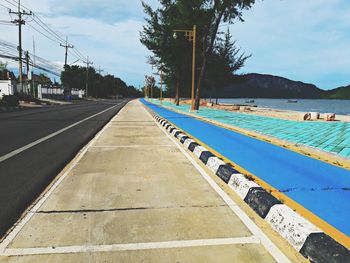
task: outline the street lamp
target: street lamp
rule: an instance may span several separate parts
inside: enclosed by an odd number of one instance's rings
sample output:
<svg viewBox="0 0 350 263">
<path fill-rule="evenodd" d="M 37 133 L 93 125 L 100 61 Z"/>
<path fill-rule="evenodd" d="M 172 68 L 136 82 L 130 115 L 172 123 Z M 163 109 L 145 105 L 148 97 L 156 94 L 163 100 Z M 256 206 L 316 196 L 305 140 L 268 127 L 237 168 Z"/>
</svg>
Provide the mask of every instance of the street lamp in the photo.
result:
<svg viewBox="0 0 350 263">
<path fill-rule="evenodd" d="M 163 91 L 162 87 L 163 83 L 163 69 L 164 68 L 160 67 L 160 102 L 162 105 L 163 95 Z"/>
<path fill-rule="evenodd" d="M 193 30 L 173 30 L 173 38 L 176 39 L 177 37 L 177 32 L 184 32 L 185 34 L 185 36 L 188 40 L 193 42 L 192 67 L 192 85 L 191 98 L 192 102 L 191 107 L 191 111 L 194 111 L 195 109 L 194 97 L 195 85 L 195 68 L 196 56 L 195 58 L 196 52 L 196 25 L 194 25 L 193 28 Z"/>
</svg>

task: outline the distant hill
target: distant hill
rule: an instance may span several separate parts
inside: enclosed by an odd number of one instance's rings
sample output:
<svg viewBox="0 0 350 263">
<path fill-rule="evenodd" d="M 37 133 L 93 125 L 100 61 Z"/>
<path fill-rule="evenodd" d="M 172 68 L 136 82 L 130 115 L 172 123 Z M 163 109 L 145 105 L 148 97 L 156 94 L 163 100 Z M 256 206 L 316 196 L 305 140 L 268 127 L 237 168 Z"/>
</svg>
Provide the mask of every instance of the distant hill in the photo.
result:
<svg viewBox="0 0 350 263">
<path fill-rule="evenodd" d="M 350 99 L 350 85 L 348 85 L 348 86 L 336 88 L 328 91 L 324 91 L 324 95 L 326 98 L 335 99 Z"/>
<path fill-rule="evenodd" d="M 302 98 L 313 99 L 329 98 L 334 99 L 350 99 L 350 86 L 342 87 L 327 91 L 323 90 L 312 84 L 304 83 L 300 81 L 294 81 L 282 77 L 264 74 L 251 73 L 249 74 L 233 76 L 231 84 L 219 91 L 218 97 L 225 98 L 239 97 L 244 98 L 293 98 L 298 99 Z M 210 96 L 210 92 L 207 91 L 202 95 L 206 96 Z"/>
</svg>

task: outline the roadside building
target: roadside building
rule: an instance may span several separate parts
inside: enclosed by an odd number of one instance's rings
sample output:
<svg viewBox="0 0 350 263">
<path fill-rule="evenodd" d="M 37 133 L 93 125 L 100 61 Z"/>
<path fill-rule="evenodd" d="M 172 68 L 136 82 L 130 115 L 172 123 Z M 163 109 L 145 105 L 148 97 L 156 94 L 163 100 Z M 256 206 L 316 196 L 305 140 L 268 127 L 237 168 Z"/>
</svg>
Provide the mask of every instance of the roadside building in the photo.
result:
<svg viewBox="0 0 350 263">
<path fill-rule="evenodd" d="M 45 99 L 65 100 L 77 99 L 81 99 L 85 96 L 85 92 L 84 90 L 74 89 L 71 90 L 63 87 L 59 85 L 43 85 L 39 84 L 37 88 L 38 94 L 38 98 L 40 99 L 47 98 Z"/>
<path fill-rule="evenodd" d="M 17 92 L 16 79 L 13 73 L 6 69 L 1 71 L 0 72 L 0 98 L 1 98 L 5 95 L 13 95 Z"/>
<path fill-rule="evenodd" d="M 16 92 L 16 82 L 11 80 L 0 80 L 0 98 L 1 98 L 5 95 L 14 95 Z"/>
</svg>

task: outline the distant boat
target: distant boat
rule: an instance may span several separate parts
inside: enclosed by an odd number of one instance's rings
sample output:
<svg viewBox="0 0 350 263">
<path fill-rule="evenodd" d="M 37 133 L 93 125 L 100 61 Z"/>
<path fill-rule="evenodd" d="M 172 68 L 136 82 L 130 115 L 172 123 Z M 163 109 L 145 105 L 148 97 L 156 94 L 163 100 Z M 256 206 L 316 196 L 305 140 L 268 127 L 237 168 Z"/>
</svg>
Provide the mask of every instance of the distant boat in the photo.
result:
<svg viewBox="0 0 350 263">
<path fill-rule="evenodd" d="M 252 99 L 250 100 L 246 100 L 245 103 L 254 103 L 256 101 Z"/>
<path fill-rule="evenodd" d="M 299 101 L 295 100 L 289 100 L 286 102 L 291 103 L 297 103 Z"/>
</svg>

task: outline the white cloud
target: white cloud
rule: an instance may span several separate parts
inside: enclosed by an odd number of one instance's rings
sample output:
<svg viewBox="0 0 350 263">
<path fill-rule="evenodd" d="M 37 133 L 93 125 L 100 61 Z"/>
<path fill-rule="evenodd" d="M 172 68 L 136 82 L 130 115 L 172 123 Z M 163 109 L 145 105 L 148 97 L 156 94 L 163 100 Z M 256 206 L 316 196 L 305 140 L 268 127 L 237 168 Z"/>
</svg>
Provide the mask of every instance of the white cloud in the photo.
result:
<svg viewBox="0 0 350 263">
<path fill-rule="evenodd" d="M 258 72 L 284 76 L 293 79 L 317 84 L 321 88 L 330 88 L 349 84 L 350 66 L 350 50 L 349 46 L 350 38 L 350 7 L 345 0 L 315 0 L 311 1 L 297 0 L 263 0 L 256 3 L 251 10 L 246 11 L 244 17 L 246 21 L 242 23 L 237 23 L 230 27 L 233 35 L 244 51 L 253 55 L 247 62 L 244 72 Z M 92 58 L 96 67 L 100 65 L 109 73 L 122 77 L 127 83 L 136 85 L 142 84 L 144 74 L 149 74 L 152 70 L 146 62 L 146 56 L 150 54 L 139 41 L 139 33 L 144 22 L 140 1 L 104 0 L 75 1 L 61 0 L 22 0 L 23 4 L 34 11 L 40 14 L 44 21 L 63 34 L 68 35 L 70 40 L 78 49 Z M 36 38 L 37 55 L 52 61 L 63 63 L 64 55 L 64 49 L 39 34 L 26 25 L 23 29 L 23 45 L 25 49 L 32 50 L 32 35 Z M 2 34 L 0 38 L 17 44 L 17 27 L 0 25 Z M 6 9 L 0 7 L 0 20 L 10 19 Z M 157 0 L 148 1 L 155 7 Z M 75 58 L 69 57 L 69 61 L 74 62 Z"/>
<path fill-rule="evenodd" d="M 96 68 L 100 67 L 106 70 L 103 72 L 113 74 L 125 80 L 128 84 L 137 86 L 143 82 L 144 74 L 148 73 L 152 70 L 146 62 L 147 50 L 139 41 L 139 32 L 142 28 L 143 18 L 134 14 L 142 13 L 142 8 L 139 1 L 117 1 L 101 1 L 91 1 L 84 6 L 93 8 L 98 6 L 111 15 L 113 10 L 120 8 L 126 11 L 124 17 L 119 16 L 114 22 L 109 22 L 105 19 L 98 16 L 79 16 L 78 14 L 56 15 L 52 15 L 53 4 L 57 4 L 57 0 L 40 0 L 31 2 L 28 0 L 22 2 L 25 6 L 40 14 L 44 21 L 57 31 L 69 35 L 69 41 L 73 43 L 81 52 L 90 56 L 93 61 Z M 36 54 L 50 61 L 57 61 L 62 65 L 64 58 L 64 49 L 57 44 L 49 40 L 26 25 L 23 28 L 23 48 L 32 51 L 32 37 L 35 36 L 36 46 Z M 15 44 L 17 43 L 17 28 L 14 26 L 7 26 L 2 32 L 2 39 Z M 61 10 L 69 9 L 72 4 L 79 4 L 79 1 L 60 1 L 60 6 Z M 0 19 L 10 19 L 6 9 L 0 9 Z M 77 60 L 69 54 L 69 62 Z"/>
<path fill-rule="evenodd" d="M 256 4 L 253 8 L 245 13 L 245 22 L 230 26 L 234 37 L 246 52 L 253 54 L 243 71 L 248 72 L 259 72 L 285 76 L 292 79 L 315 83 L 322 88 L 332 88 L 342 85 L 349 85 L 350 79 L 344 77 L 350 73 L 350 66 L 348 42 L 350 41 L 350 36 L 348 32 L 350 27 L 350 8 L 344 0 L 327 1 L 322 0 L 305 1 L 301 0 L 285 1 L 265 0 Z"/>
</svg>

